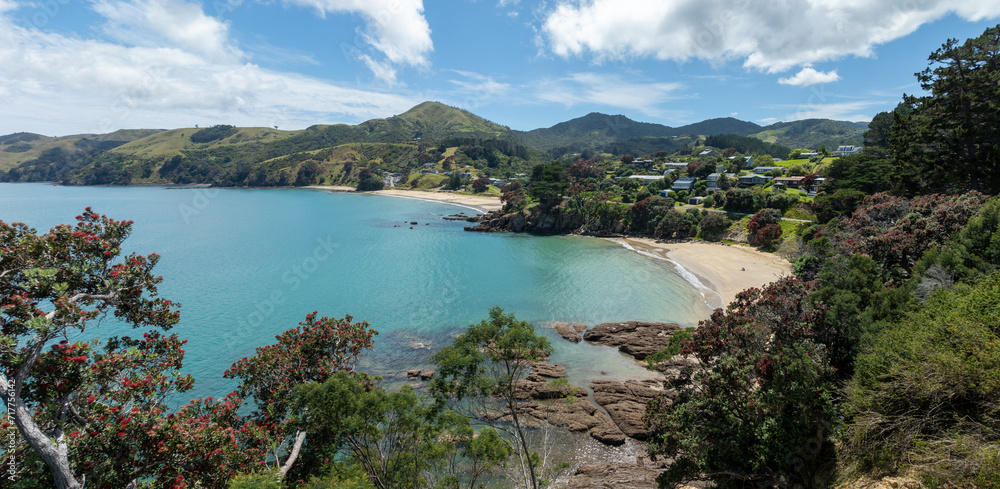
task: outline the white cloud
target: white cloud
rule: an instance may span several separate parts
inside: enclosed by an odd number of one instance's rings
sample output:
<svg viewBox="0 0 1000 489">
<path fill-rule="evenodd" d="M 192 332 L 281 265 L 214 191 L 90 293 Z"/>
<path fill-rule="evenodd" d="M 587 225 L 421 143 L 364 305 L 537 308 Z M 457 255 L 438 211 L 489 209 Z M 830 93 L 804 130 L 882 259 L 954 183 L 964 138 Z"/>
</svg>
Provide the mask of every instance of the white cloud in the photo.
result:
<svg viewBox="0 0 1000 489">
<path fill-rule="evenodd" d="M 835 70 L 828 72 L 817 71 L 810 66 L 806 66 L 793 76 L 779 79 L 778 82 L 781 84 L 796 86 L 807 86 L 817 84 L 834 82 L 840 80 L 840 77 Z"/>
<path fill-rule="evenodd" d="M 391 78 L 387 78 L 390 73 L 389 64 L 427 67 L 430 63 L 428 56 L 433 49 L 430 26 L 423 14 L 424 9 L 422 0 L 285 0 L 286 3 L 314 8 L 322 15 L 329 13 L 350 13 L 359 14 L 365 18 L 365 28 L 358 31 L 367 44 L 383 55 L 387 61 L 377 60 L 371 55 L 362 53 L 356 55 L 370 67 L 378 78 L 392 82 L 396 79 L 394 70 Z M 363 46 L 354 46 L 357 50 Z"/>
<path fill-rule="evenodd" d="M 496 81 L 493 77 L 473 72 L 458 70 L 448 70 L 460 76 L 460 78 L 447 80 L 458 89 L 442 97 L 465 110 L 473 111 L 491 102 L 497 97 L 508 94 L 511 88 L 511 84 Z"/>
<path fill-rule="evenodd" d="M 598 61 L 636 57 L 653 57 L 663 60 L 683 61 L 697 58 L 714 62 L 742 59 L 744 67 L 774 73 L 811 63 L 833 60 L 848 56 L 872 56 L 874 47 L 910 34 L 922 25 L 952 14 L 973 21 L 1000 16 L 1000 2 L 993 0 L 924 0 L 912 2 L 876 2 L 860 0 L 789 0 L 782 2 L 760 2 L 749 0 L 679 0 L 668 2 L 653 2 L 641 0 L 558 0 L 557 5 L 547 14 L 541 27 L 542 39 L 555 54 L 566 57 L 590 54 Z"/>
<path fill-rule="evenodd" d="M 242 55 L 237 48 L 230 43 L 227 24 L 204 13 L 200 5 L 187 2 L 183 0 L 136 0 L 132 1 L 94 0 L 93 9 L 109 21 L 103 30 L 109 37 L 118 41 L 137 46 L 161 46 L 168 44 L 192 52 L 215 58 L 238 57 Z"/>
<path fill-rule="evenodd" d="M 577 73 L 561 79 L 542 81 L 534 96 L 542 101 L 559 103 L 569 107 L 581 104 L 596 104 L 639 112 L 651 116 L 660 116 L 664 113 L 657 107 L 664 102 L 676 98 L 675 92 L 683 87 L 680 83 L 673 83 L 630 81 L 617 74 Z"/>
<path fill-rule="evenodd" d="M 783 121 L 794 121 L 808 119 L 821 119 L 844 120 L 855 122 L 866 122 L 872 120 L 871 107 L 883 107 L 890 102 L 882 100 L 876 101 L 865 100 L 857 101 L 830 103 L 812 103 L 801 105 L 782 105 L 767 107 L 771 109 L 787 110 L 790 112 L 784 117 L 780 119 Z"/>
<path fill-rule="evenodd" d="M 5 39 L 0 45 L 0 113 L 0 134 L 22 130 L 54 135 L 58 134 L 108 132 L 120 128 L 151 127 L 189 127 L 195 124 L 226 123 L 250 126 L 280 125 L 284 128 L 299 128 L 318 123 L 355 122 L 405 111 L 420 100 L 384 92 L 339 86 L 323 80 L 265 69 L 242 59 L 227 37 L 215 38 L 211 50 L 191 45 L 192 36 L 183 24 L 162 28 L 156 34 L 175 40 L 162 46 L 130 45 L 73 37 L 17 26 L 0 12 L 0 33 Z M 137 28 L 148 18 L 116 9 L 103 10 L 126 27 Z M 187 19 L 195 26 L 213 26 L 200 15 L 172 13 L 174 20 Z"/>
</svg>

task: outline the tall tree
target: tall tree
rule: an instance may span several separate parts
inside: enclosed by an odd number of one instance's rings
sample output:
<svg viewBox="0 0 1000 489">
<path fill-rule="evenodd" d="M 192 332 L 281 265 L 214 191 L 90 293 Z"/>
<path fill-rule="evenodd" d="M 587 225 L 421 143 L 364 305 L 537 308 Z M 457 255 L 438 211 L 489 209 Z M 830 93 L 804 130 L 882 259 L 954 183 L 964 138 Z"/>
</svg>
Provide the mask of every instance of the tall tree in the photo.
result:
<svg viewBox="0 0 1000 489">
<path fill-rule="evenodd" d="M 889 140 L 895 156 L 900 162 L 915 165 L 908 179 L 916 189 L 972 189 L 994 194 L 1000 191 L 1000 141 L 996 131 L 1000 124 L 1000 59 L 996 56 L 1000 50 L 1000 25 L 987 29 L 981 36 L 968 40 L 963 44 L 952 38 L 929 56 L 930 66 L 916 75 L 922 89 L 931 93 L 927 97 L 904 96 L 904 104 L 914 109 L 908 118 L 897 113 Z"/>
<path fill-rule="evenodd" d="M 254 356 L 236 361 L 223 377 L 241 379 L 236 392 L 241 398 L 255 399 L 257 407 L 252 417 L 275 437 L 276 444 L 272 449 L 275 460 L 279 460 L 279 454 L 287 448 L 289 453 L 281 466 L 281 473 L 286 475 L 297 459 L 308 434 L 306 429 L 296 429 L 287 425 L 288 420 L 297 414 L 293 409 L 292 390 L 298 385 L 310 382 L 323 382 L 339 372 L 354 373 L 359 356 L 373 346 L 373 337 L 376 333 L 367 322 L 352 322 L 353 318 L 348 315 L 343 318 L 318 317 L 314 310 L 299 326 L 276 336 L 277 343 L 257 348 Z"/>
<path fill-rule="evenodd" d="M 533 169 L 530 181 L 529 188 L 531 196 L 537 199 L 545 205 L 551 205 L 558 202 L 565 193 L 569 186 L 569 179 L 563 166 L 558 162 L 553 162 L 548 164 L 537 164 Z"/>
<path fill-rule="evenodd" d="M 489 319 L 473 325 L 452 344 L 440 350 L 432 358 L 438 366 L 437 374 L 431 384 L 431 392 L 441 400 L 467 401 L 456 408 L 470 411 L 469 415 L 507 433 L 511 451 L 517 454 L 524 484 L 537 489 L 539 482 L 534 461 L 527 442 L 524 424 L 519 412 L 519 406 L 523 401 L 516 396 L 516 386 L 531 371 L 531 364 L 547 357 L 553 351 L 549 341 L 535 332 L 533 325 L 516 319 L 512 313 L 506 314 L 498 306 L 489 311 Z M 498 422 L 496 413 L 502 413 L 505 420 L 509 416 L 510 424 Z"/>
<path fill-rule="evenodd" d="M 115 221 L 86 208 L 75 226 L 59 225 L 43 236 L 21 223 L 8 224 L 0 221 L 0 362 L 0 387 L 6 407 L 21 434 L 47 465 L 58 488 L 82 487 L 69 457 L 72 432 L 91 427 L 89 413 L 106 406 L 150 408 L 143 389 L 132 389 L 131 384 L 148 378 L 156 380 L 153 386 L 186 390 L 191 380 L 176 373 L 184 354 L 176 335 L 162 335 L 178 321 L 179 313 L 170 307 L 177 305 L 157 296 L 157 285 L 162 278 L 151 274 L 159 256 L 132 254 L 117 262 L 122 243 L 130 234 L 132 221 Z M 152 328 L 141 340 L 123 336 L 110 337 L 99 352 L 96 342 L 68 342 L 99 323 L 96 319 L 109 312 L 132 328 Z"/>
</svg>

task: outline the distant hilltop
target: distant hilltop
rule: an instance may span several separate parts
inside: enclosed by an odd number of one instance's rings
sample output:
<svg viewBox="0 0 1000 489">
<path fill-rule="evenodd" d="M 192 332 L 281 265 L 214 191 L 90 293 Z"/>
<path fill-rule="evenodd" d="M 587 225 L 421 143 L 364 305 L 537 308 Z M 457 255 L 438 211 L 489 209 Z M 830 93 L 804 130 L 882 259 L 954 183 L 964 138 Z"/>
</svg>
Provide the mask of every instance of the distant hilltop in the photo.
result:
<svg viewBox="0 0 1000 489">
<path fill-rule="evenodd" d="M 119 130 L 111 133 L 50 137 L 26 132 L 0 136 L 0 179 L 7 181 L 51 181 L 69 184 L 101 184 L 210 183 L 219 185 L 270 186 L 356 182 L 361 168 L 396 171 L 409 165 L 432 163 L 439 167 L 453 155 L 472 167 L 473 162 L 494 170 L 524 171 L 531 164 L 587 151 L 613 155 L 671 153 L 696 145 L 707 136 L 727 134 L 750 137 L 788 148 L 811 148 L 861 144 L 866 124 L 814 119 L 761 126 L 732 118 L 713 119 L 675 128 L 663 125 L 635 121 L 625 116 L 593 113 L 545 128 L 519 132 L 456 107 L 426 101 L 399 115 L 356 124 L 314 125 L 302 130 L 287 131 L 274 128 L 242 128 L 225 125 L 201 128 Z M 460 154 L 445 154 L 449 148 L 462 148 Z"/>
</svg>

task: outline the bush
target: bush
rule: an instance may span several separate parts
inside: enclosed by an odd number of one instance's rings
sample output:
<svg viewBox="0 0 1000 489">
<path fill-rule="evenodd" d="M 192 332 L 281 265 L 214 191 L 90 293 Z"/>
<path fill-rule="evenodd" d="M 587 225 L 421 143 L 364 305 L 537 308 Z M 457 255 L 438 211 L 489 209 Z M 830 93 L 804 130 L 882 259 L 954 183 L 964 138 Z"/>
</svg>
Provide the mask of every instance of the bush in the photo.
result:
<svg viewBox="0 0 1000 489">
<path fill-rule="evenodd" d="M 230 125 L 216 125 L 211 127 L 202 129 L 194 133 L 190 136 L 190 140 L 195 143 L 207 143 L 212 141 L 224 139 L 237 133 L 239 130 L 235 127 Z"/>
<path fill-rule="evenodd" d="M 894 473 L 904 468 L 929 481 L 947 481 L 958 486 L 996 487 L 1000 472 L 996 456 L 1000 447 L 996 434 L 1000 419 L 1000 309 L 1000 274 L 994 273 L 971 285 L 962 284 L 938 291 L 923 309 L 913 312 L 883 330 L 875 341 L 871 351 L 859 357 L 856 363 L 856 373 L 847 388 L 846 427 L 843 443 L 843 459 L 851 462 L 849 469 L 854 472 Z"/>
<path fill-rule="evenodd" d="M 711 240 L 718 239 L 718 236 L 725 232 L 730 227 L 730 221 L 724 214 L 717 212 L 708 212 L 701 220 L 699 224 L 702 238 Z"/>
</svg>

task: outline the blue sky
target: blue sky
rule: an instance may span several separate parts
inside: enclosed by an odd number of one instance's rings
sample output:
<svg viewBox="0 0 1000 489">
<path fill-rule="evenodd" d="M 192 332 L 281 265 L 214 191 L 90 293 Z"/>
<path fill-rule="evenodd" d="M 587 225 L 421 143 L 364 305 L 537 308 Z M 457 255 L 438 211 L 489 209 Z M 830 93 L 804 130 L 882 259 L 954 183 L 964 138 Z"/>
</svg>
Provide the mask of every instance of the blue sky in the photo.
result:
<svg viewBox="0 0 1000 489">
<path fill-rule="evenodd" d="M 398 114 L 425 100 L 438 100 L 522 131 L 544 127 L 595 111 L 674 126 L 727 116 L 763 124 L 816 117 L 863 121 L 896 105 L 903 93 L 919 92 L 913 74 L 927 66 L 927 55 L 949 38 L 965 39 L 977 36 L 1000 19 L 1000 0 L 784 0 L 780 2 L 745 0 L 546 0 L 458 0 L 430 2 L 405 0 L 0 0 L 0 135 L 21 130 L 50 135 L 109 132 L 121 128 L 170 128 L 228 124 L 299 129 L 315 124 L 351 123 Z"/>
</svg>

